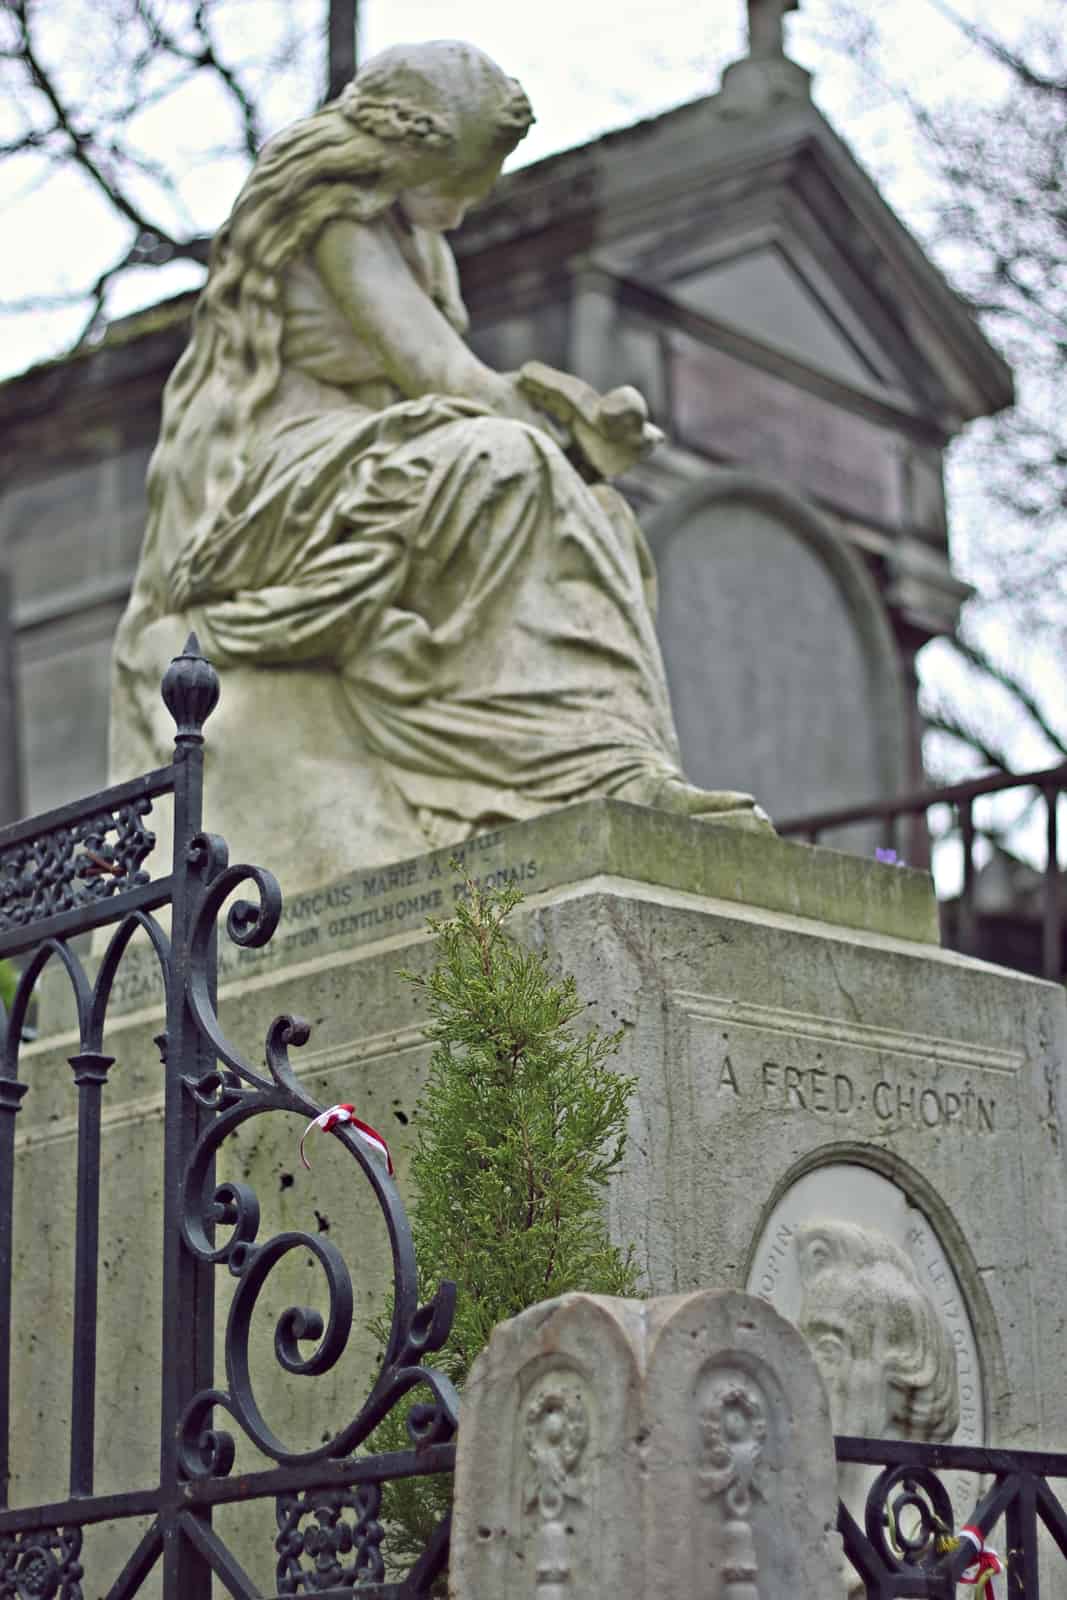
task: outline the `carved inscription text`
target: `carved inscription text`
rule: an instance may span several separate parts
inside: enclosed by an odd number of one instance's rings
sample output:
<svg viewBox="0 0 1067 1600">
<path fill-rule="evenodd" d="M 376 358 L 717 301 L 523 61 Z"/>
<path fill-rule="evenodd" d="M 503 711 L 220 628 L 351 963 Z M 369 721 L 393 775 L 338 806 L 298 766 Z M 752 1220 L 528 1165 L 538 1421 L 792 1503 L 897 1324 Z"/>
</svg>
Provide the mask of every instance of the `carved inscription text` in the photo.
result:
<svg viewBox="0 0 1067 1600">
<path fill-rule="evenodd" d="M 968 1080 L 953 1088 L 923 1082 L 914 1071 L 881 1070 L 873 1083 L 864 1075 L 823 1065 L 819 1055 L 811 1066 L 784 1064 L 768 1057 L 756 1064 L 734 1060 L 728 1052 L 720 1057 L 717 1070 L 718 1094 L 769 1112 L 799 1112 L 820 1117 L 846 1119 L 862 1113 L 885 1131 L 953 1129 L 976 1137 L 997 1132 L 997 1102 L 995 1094 L 977 1090 Z"/>
</svg>

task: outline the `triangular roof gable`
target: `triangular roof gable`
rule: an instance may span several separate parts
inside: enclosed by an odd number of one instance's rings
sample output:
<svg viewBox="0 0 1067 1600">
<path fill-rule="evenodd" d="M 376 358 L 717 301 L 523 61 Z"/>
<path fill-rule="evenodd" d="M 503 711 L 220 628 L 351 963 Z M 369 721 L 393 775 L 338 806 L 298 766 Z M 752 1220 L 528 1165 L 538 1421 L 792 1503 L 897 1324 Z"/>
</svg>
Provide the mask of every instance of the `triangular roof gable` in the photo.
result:
<svg viewBox="0 0 1067 1600">
<path fill-rule="evenodd" d="M 854 388 L 879 391 L 893 404 L 944 415 L 950 433 L 963 422 L 1001 409 L 1013 401 L 1011 369 L 986 338 L 977 321 L 816 108 L 808 105 L 750 118 L 716 119 L 715 137 L 705 139 L 699 173 L 689 166 L 690 186 L 683 215 L 665 193 L 657 226 L 615 241 L 611 256 L 628 274 L 670 294 L 682 303 Z M 703 104 L 714 115 L 714 98 Z"/>
<path fill-rule="evenodd" d="M 1011 372 L 978 323 L 814 104 L 804 97 L 790 97 L 761 110 L 738 113 L 725 96 L 710 96 L 515 172 L 484 211 L 470 220 L 458 242 L 461 258 L 478 254 L 487 244 L 539 234 L 547 257 L 559 259 L 559 236 L 614 268 L 842 383 L 879 394 L 889 403 L 939 418 L 952 433 L 962 422 L 1003 408 L 1013 400 Z M 766 292 L 765 316 L 756 302 Z"/>
</svg>

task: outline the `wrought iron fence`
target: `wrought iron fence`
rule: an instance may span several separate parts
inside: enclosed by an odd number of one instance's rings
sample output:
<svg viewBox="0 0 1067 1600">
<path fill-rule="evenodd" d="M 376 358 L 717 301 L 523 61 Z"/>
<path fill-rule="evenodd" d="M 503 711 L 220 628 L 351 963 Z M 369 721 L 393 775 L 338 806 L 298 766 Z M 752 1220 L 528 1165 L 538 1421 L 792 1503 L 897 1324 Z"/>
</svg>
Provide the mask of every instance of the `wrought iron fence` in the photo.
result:
<svg viewBox="0 0 1067 1600">
<path fill-rule="evenodd" d="M 353 1283 L 341 1251 L 320 1233 L 283 1232 L 261 1241 L 258 1196 L 245 1182 L 215 1183 L 215 1153 L 244 1122 L 277 1110 L 313 1118 L 322 1111 L 293 1072 L 288 1050 L 307 1041 L 309 1025 L 295 1016 L 276 1017 L 266 1038 L 266 1071 L 256 1069 L 229 1043 L 218 1022 L 216 988 L 216 921 L 236 890 L 250 885 L 255 899 L 235 899 L 226 913 L 226 932 L 240 947 L 264 946 L 278 926 L 283 901 L 276 880 L 259 866 L 229 865 L 225 841 L 202 830 L 203 725 L 218 701 L 219 681 L 193 636 L 165 674 L 162 695 L 177 727 L 171 765 L 0 832 L 0 957 L 19 957 L 23 972 L 0 1041 L 0 1597 L 82 1599 L 82 1531 L 93 1524 L 149 1517 L 107 1599 L 132 1597 L 161 1563 L 163 1600 L 209 1600 L 213 1574 L 240 1600 L 263 1595 L 211 1524 L 214 1506 L 274 1498 L 278 1525 L 275 1573 L 278 1594 L 350 1595 L 355 1584 L 366 1600 L 413 1600 L 426 1595 L 448 1561 L 449 1520 L 446 1516 L 407 1575 L 387 1582 L 379 1514 L 383 1485 L 394 1479 L 452 1471 L 458 1396 L 446 1376 L 421 1363 L 447 1339 L 454 1310 L 454 1285 L 445 1283 L 420 1306 L 411 1229 L 392 1176 L 344 1123 L 334 1128 L 380 1207 L 392 1252 L 393 1308 L 387 1345 L 369 1391 L 350 1419 L 314 1449 L 300 1449 L 275 1436 L 257 1400 L 249 1360 L 249 1331 L 257 1300 L 275 1266 L 294 1249 L 306 1251 L 323 1270 L 330 1311 L 291 1306 L 275 1324 L 275 1357 L 285 1372 L 313 1377 L 333 1369 L 348 1344 L 353 1318 Z M 166 986 L 166 1020 L 159 1044 L 165 1080 L 160 1460 L 159 1481 L 115 1495 L 94 1493 L 102 1103 L 113 1059 L 104 1050 L 105 1018 L 119 963 L 138 930 L 150 939 Z M 8 1510 L 15 1121 L 28 1085 L 18 1078 L 27 1007 L 47 964 L 62 966 L 74 994 L 80 1043 L 70 1060 L 78 1099 L 68 1498 Z M 143 870 L 156 841 L 146 825 L 155 799 L 174 796 L 173 869 L 160 878 Z M 383 1419 L 418 1389 L 426 1393 L 407 1413 L 410 1448 L 385 1454 L 357 1454 Z M 224 1340 L 225 1388 L 216 1386 L 213 1277 L 222 1267 L 235 1279 Z M 235 1476 L 235 1436 L 215 1423 L 221 1412 L 276 1466 Z M 79 934 L 115 925 L 93 982 L 71 941 Z M 169 934 L 154 913 L 170 907 Z"/>
<path fill-rule="evenodd" d="M 882 1468 L 868 1492 L 863 1530 L 842 1503 L 838 1523 L 847 1556 L 862 1581 L 868 1600 L 889 1600 L 893 1597 L 919 1597 L 923 1600 L 953 1600 L 960 1582 L 977 1585 L 980 1593 L 1003 1566 L 1005 1579 L 997 1578 L 996 1594 L 1009 1600 L 1040 1600 L 1039 1524 L 1043 1524 L 1061 1556 L 1067 1558 L 1067 1513 L 1048 1480 L 1067 1477 L 1067 1454 L 836 1437 L 837 1460 Z M 953 1471 L 975 1473 L 991 1480 L 963 1532 L 954 1528 L 951 1499 L 938 1474 Z M 999 1523 L 1004 1537 L 997 1536 L 995 1553 L 981 1548 Z"/>
<path fill-rule="evenodd" d="M 962 887 L 954 916 L 947 926 L 948 942 L 965 954 L 989 955 L 978 947 L 977 933 L 980 914 L 976 898 L 977 876 L 974 847 L 978 836 L 974 815 L 975 801 L 990 795 L 1019 790 L 1032 790 L 1044 805 L 1046 848 L 1042 887 L 1040 973 L 1053 981 L 1062 978 L 1067 960 L 1064 942 L 1064 912 L 1059 855 L 1058 802 L 1067 787 L 1067 764 L 1020 774 L 998 774 L 943 787 L 775 822 L 780 836 L 801 838 L 814 845 L 825 833 L 878 822 L 883 847 L 895 853 L 901 844 L 900 825 L 905 818 L 912 824 L 905 850 L 912 865 L 929 865 L 928 812 L 935 807 L 947 806 L 954 812 L 963 854 Z"/>
</svg>

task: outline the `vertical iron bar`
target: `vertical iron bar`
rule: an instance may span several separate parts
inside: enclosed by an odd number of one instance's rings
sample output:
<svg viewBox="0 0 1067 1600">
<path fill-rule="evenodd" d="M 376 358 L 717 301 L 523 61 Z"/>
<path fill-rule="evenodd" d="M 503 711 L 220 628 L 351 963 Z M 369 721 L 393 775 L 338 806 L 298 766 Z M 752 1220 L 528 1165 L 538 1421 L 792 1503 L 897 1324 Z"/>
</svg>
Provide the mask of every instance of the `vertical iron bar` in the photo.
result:
<svg viewBox="0 0 1067 1600">
<path fill-rule="evenodd" d="M 12 1290 L 14 1154 L 15 1120 L 21 1099 L 28 1086 L 20 1083 L 0 1064 L 0 1110 L 0 1508 L 7 1507 L 10 1466 L 10 1377 Z"/>
<path fill-rule="evenodd" d="M 174 814 L 171 952 L 168 976 L 165 1070 L 161 1466 L 164 1600 L 211 1600 L 211 1565 L 182 1532 L 179 1520 L 179 1423 L 185 1407 L 199 1390 L 212 1386 L 214 1286 L 211 1266 L 198 1260 L 186 1249 L 182 1235 L 183 1178 L 204 1118 L 208 1116 L 183 1089 L 182 1078 L 200 1078 L 215 1062 L 199 1033 L 186 998 L 193 905 L 198 882 L 194 872 L 192 841 L 202 827 L 203 751 L 202 725 L 218 700 L 218 677 L 202 656 L 195 635 L 190 635 L 182 655 L 174 659 L 163 680 L 163 698 L 177 725 L 174 758 Z M 215 945 L 211 945 L 209 978 L 214 996 Z M 210 1524 L 210 1509 L 198 1513 Z"/>
<path fill-rule="evenodd" d="M 87 1051 L 69 1058 L 79 1092 L 75 1264 L 72 1366 L 70 1496 L 87 1496 L 93 1493 L 95 1394 L 96 1377 L 102 1088 L 115 1058 Z"/>
<path fill-rule="evenodd" d="M 10 1469 L 10 1388 L 15 1118 L 27 1086 L 16 1082 L 14 1061 L 0 1060 L 0 1507 L 7 1507 Z M 21 816 L 21 767 L 15 669 L 12 588 L 8 571 L 0 568 L 0 826 Z M 0 1027 L 7 1028 L 0 1009 Z M 0 1055 L 4 1048 L 0 1032 Z"/>
<path fill-rule="evenodd" d="M 1047 979 L 1058 980 L 1062 971 L 1062 928 L 1058 834 L 1058 803 L 1060 791 L 1055 786 L 1043 790 L 1047 813 L 1046 822 L 1047 855 L 1044 886 L 1043 931 L 1043 974 Z"/>
<path fill-rule="evenodd" d="M 974 878 L 974 847 L 975 833 L 973 817 L 973 800 L 967 799 L 957 803 L 963 849 L 963 873 L 958 930 L 959 949 L 967 954 L 976 954 L 975 883 Z"/>
<path fill-rule="evenodd" d="M 895 851 L 897 836 L 897 818 L 895 813 L 888 813 L 882 818 L 881 835 L 881 842 L 882 848 Z"/>
<path fill-rule="evenodd" d="M 1040 1588 L 1037 1528 L 1036 1493 L 1033 1477 L 1027 1472 L 1020 1472 L 1018 1480 L 1018 1491 L 1008 1507 L 1005 1515 L 1008 1576 L 1007 1592 L 1010 1600 L 1039 1600 Z"/>
</svg>

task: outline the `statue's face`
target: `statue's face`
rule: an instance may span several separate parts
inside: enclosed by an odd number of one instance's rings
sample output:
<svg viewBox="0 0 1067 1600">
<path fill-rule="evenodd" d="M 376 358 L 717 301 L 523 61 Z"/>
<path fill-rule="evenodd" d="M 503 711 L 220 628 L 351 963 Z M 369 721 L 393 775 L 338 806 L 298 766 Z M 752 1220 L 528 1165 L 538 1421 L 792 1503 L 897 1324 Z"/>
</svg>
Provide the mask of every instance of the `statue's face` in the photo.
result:
<svg viewBox="0 0 1067 1600">
<path fill-rule="evenodd" d="M 817 1287 L 808 1297 L 799 1327 L 814 1356 L 827 1390 L 834 1433 L 882 1438 L 888 1427 L 885 1358 L 869 1326 L 864 1328 L 853 1315 L 847 1316 L 834 1294 L 820 1295 Z"/>
<path fill-rule="evenodd" d="M 399 196 L 399 204 L 408 221 L 414 225 L 440 232 L 447 232 L 459 227 L 469 209 L 491 191 L 500 176 L 501 161 L 493 161 L 475 170 L 446 175 L 431 182 L 402 192 Z"/>
</svg>

